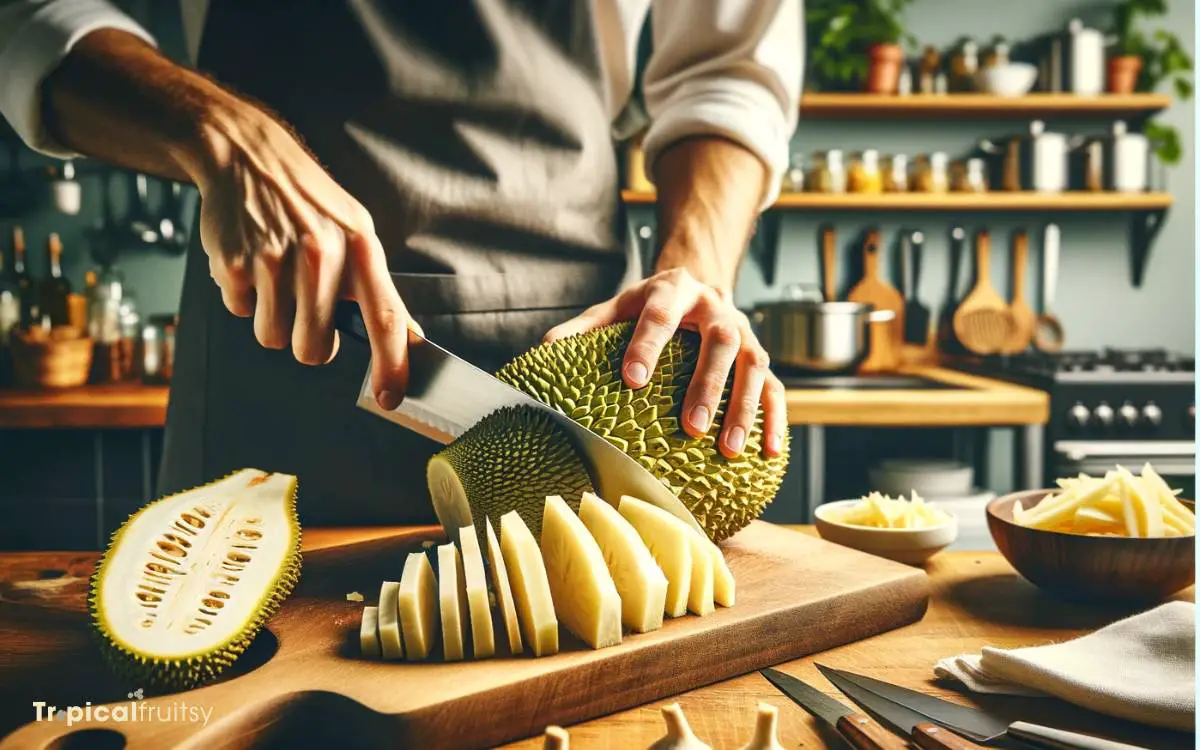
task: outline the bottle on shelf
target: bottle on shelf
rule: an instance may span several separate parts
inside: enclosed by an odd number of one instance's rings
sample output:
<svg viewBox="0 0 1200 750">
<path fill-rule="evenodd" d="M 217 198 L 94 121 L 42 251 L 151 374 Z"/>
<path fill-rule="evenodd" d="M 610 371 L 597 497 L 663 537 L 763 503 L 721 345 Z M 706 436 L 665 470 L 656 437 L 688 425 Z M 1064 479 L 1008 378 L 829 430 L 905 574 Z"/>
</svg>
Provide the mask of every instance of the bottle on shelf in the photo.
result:
<svg viewBox="0 0 1200 750">
<path fill-rule="evenodd" d="M 0 347 L 7 346 L 12 331 L 19 328 L 21 321 L 21 298 L 15 275 L 5 262 L 5 255 L 0 252 Z"/>
<path fill-rule="evenodd" d="M 905 154 L 893 154 L 888 163 L 888 167 L 884 172 L 884 183 L 883 187 L 885 192 L 907 192 L 909 188 L 909 174 L 908 159 Z"/>
<path fill-rule="evenodd" d="M 47 240 L 47 252 L 49 273 L 41 282 L 39 290 L 39 304 L 43 318 L 48 317 L 52 326 L 67 326 L 71 324 L 70 303 L 71 285 L 63 275 L 61 267 L 62 247 L 61 239 L 57 233 L 52 233 Z"/>
<path fill-rule="evenodd" d="M 13 256 L 12 276 L 17 290 L 20 312 L 20 320 L 19 324 L 23 329 L 32 326 L 38 322 L 35 318 L 34 310 L 38 307 L 37 292 L 34 286 L 33 280 L 26 267 L 26 247 L 23 229 L 19 226 L 14 226 L 12 234 Z"/>
</svg>

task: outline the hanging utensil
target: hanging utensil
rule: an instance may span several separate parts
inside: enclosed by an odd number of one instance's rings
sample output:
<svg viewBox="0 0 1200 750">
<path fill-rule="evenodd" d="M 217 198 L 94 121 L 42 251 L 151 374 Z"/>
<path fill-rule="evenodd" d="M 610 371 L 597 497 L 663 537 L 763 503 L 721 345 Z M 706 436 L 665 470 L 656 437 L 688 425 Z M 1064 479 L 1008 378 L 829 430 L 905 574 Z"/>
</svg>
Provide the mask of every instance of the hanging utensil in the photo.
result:
<svg viewBox="0 0 1200 750">
<path fill-rule="evenodd" d="M 159 244 L 166 250 L 178 253 L 186 250 L 188 239 L 184 221 L 184 212 L 186 207 L 183 198 L 183 185 L 174 181 L 169 181 L 164 187 L 164 195 L 163 204 L 159 211 L 160 217 L 158 223 Z"/>
<path fill-rule="evenodd" d="M 156 244 L 159 240 L 158 222 L 151 216 L 148 206 L 148 180 L 146 176 L 140 173 L 133 173 L 128 175 L 129 185 L 129 210 L 125 221 L 128 234 L 133 242 L 148 245 Z"/>
<path fill-rule="evenodd" d="M 835 233 L 831 224 L 823 227 L 821 235 L 823 291 L 825 301 L 829 302 L 836 300 L 835 276 L 836 270 L 836 256 Z"/>
<path fill-rule="evenodd" d="M 1028 236 L 1024 230 L 1019 230 L 1015 233 L 1013 252 L 1013 294 L 1009 312 L 1013 322 L 1013 332 L 1002 348 L 1003 354 L 1016 354 L 1025 351 L 1033 338 L 1036 325 L 1036 318 L 1034 312 L 1025 299 L 1025 282 L 1028 248 Z"/>
<path fill-rule="evenodd" d="M 902 239 L 902 262 L 906 267 L 903 273 L 906 289 L 904 294 L 906 302 L 904 310 L 904 337 L 906 342 L 925 346 L 929 337 L 930 310 L 919 301 L 921 263 L 923 252 L 923 232 L 915 231 Z"/>
<path fill-rule="evenodd" d="M 1012 334 L 1013 323 L 1006 303 L 990 283 L 990 238 L 987 230 L 979 230 L 976 239 L 976 282 L 973 289 L 954 314 L 953 324 L 956 335 L 963 345 L 976 354 L 986 355 L 997 353 Z"/>
<path fill-rule="evenodd" d="M 1065 336 L 1062 324 L 1053 312 L 1053 302 L 1057 279 L 1061 237 L 1059 227 L 1055 224 L 1048 224 L 1045 231 L 1043 250 L 1042 293 L 1042 313 L 1037 319 L 1034 341 L 1036 348 L 1044 352 L 1056 352 L 1061 350 L 1064 344 Z"/>
<path fill-rule="evenodd" d="M 939 313 L 938 330 L 939 347 L 946 351 L 962 349 L 956 337 L 953 328 L 953 317 L 957 309 L 960 299 L 962 259 L 965 243 L 965 230 L 959 226 L 954 226 L 950 233 L 950 248 L 947 292 Z"/>
<path fill-rule="evenodd" d="M 900 364 L 903 333 L 904 298 L 897 289 L 880 277 L 879 270 L 881 249 L 878 231 L 872 230 L 868 235 L 863 251 L 863 279 L 846 295 L 849 301 L 863 303 L 878 311 L 891 310 L 894 316 L 891 321 L 872 323 L 869 356 L 862 366 L 863 372 L 879 372 L 893 369 Z"/>
</svg>

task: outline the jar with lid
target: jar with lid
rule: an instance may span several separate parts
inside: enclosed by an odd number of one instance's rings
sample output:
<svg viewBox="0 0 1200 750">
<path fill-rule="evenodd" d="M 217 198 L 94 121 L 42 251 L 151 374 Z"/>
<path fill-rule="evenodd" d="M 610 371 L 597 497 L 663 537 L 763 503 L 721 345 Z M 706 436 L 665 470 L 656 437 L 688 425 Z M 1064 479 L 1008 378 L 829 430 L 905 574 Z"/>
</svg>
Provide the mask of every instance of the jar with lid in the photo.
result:
<svg viewBox="0 0 1200 750">
<path fill-rule="evenodd" d="M 883 178 L 883 188 L 885 192 L 907 192 L 909 188 L 908 159 L 905 154 L 895 154 L 890 157 Z"/>
<path fill-rule="evenodd" d="M 146 325 L 142 328 L 140 340 L 140 366 L 143 382 L 151 384 L 168 384 L 172 379 L 177 317 L 173 315 L 156 315 L 150 317 Z"/>
<path fill-rule="evenodd" d="M 883 179 L 879 164 L 879 156 L 877 151 L 873 149 L 868 149 L 863 151 L 855 161 L 849 173 L 848 188 L 850 192 L 861 193 L 881 193 L 883 188 Z"/>
<path fill-rule="evenodd" d="M 918 157 L 918 166 L 915 178 L 915 189 L 920 192 L 939 193 L 947 192 L 949 188 L 948 159 L 946 152 L 935 152 L 927 156 Z"/>
<path fill-rule="evenodd" d="M 974 80 L 978 67 L 978 44 L 970 38 L 964 38 L 951 59 L 950 64 L 949 89 L 954 92 L 968 92 L 974 90 L 975 86 Z"/>
<path fill-rule="evenodd" d="M 830 179 L 828 192 L 835 193 L 845 193 L 847 189 L 847 173 L 845 164 L 843 158 L 843 152 L 839 149 L 832 149 L 826 152 L 826 167 L 829 173 Z"/>
<path fill-rule="evenodd" d="M 927 45 L 923 51 L 919 67 L 919 92 L 923 94 L 930 94 L 935 93 L 935 83 L 936 77 L 941 67 L 941 54 L 935 46 Z"/>
<path fill-rule="evenodd" d="M 952 167 L 952 186 L 954 191 L 963 192 L 982 193 L 987 191 L 987 184 L 984 160 L 977 158 L 972 158 L 964 161 L 955 161 Z"/>
<path fill-rule="evenodd" d="M 792 155 L 788 170 L 784 174 L 781 187 L 781 191 L 786 193 L 803 192 L 805 188 L 805 171 L 804 166 L 805 158 L 803 153 L 797 152 Z"/>
</svg>

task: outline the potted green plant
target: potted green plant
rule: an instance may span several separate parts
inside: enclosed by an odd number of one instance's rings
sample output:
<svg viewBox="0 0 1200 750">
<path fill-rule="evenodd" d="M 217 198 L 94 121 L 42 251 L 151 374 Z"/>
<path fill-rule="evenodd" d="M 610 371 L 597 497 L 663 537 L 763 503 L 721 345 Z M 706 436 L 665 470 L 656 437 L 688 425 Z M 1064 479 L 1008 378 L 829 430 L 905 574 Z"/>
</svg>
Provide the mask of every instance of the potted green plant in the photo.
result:
<svg viewBox="0 0 1200 750">
<path fill-rule="evenodd" d="M 806 0 L 806 37 L 809 60 L 810 81 L 822 88 L 834 90 L 865 90 L 872 93 L 895 93 L 907 50 L 915 49 L 916 40 L 904 27 L 900 20 L 904 10 L 914 0 Z"/>
</svg>

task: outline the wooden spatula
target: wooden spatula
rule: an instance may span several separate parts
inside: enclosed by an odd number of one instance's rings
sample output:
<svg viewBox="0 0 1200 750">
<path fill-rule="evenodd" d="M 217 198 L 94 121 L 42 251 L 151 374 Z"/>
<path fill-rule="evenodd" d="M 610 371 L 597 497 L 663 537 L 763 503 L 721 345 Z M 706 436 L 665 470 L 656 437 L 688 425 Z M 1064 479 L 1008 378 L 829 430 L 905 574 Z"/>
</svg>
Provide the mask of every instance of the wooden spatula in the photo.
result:
<svg viewBox="0 0 1200 750">
<path fill-rule="evenodd" d="M 834 230 L 832 226 L 824 226 L 821 234 L 822 252 L 822 265 L 823 293 L 825 301 L 834 301 L 836 297 L 835 276 L 836 250 Z"/>
<path fill-rule="evenodd" d="M 1013 294 L 1009 311 L 1013 324 L 1013 332 L 1002 348 L 1003 354 L 1016 354 L 1026 350 L 1033 338 L 1036 327 L 1036 318 L 1033 310 L 1025 298 L 1025 284 L 1028 253 L 1028 234 L 1023 230 L 1019 230 L 1014 236 L 1013 257 Z"/>
<path fill-rule="evenodd" d="M 875 310 L 892 310 L 895 316 L 891 321 L 872 324 L 871 329 L 870 354 L 861 367 L 863 372 L 877 372 L 889 370 L 899 365 L 903 335 L 904 298 L 897 289 L 882 279 L 879 274 L 879 259 L 880 251 L 879 232 L 872 230 L 867 237 L 863 256 L 864 276 L 847 294 L 847 300 L 871 305 Z"/>
<path fill-rule="evenodd" d="M 1012 335 L 1013 325 L 1008 306 L 990 282 L 990 238 L 987 230 L 979 230 L 976 239 L 976 282 L 974 288 L 958 307 L 953 320 L 954 330 L 960 342 L 970 351 L 983 355 L 998 353 Z"/>
</svg>

